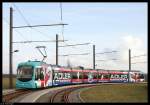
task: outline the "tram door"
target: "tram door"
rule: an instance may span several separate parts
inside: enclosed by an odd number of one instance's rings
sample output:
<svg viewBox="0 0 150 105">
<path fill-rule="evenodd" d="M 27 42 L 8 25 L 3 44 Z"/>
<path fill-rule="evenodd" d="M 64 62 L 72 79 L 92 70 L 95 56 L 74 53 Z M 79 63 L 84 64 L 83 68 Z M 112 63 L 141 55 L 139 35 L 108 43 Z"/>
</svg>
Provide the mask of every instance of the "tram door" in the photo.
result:
<svg viewBox="0 0 150 105">
<path fill-rule="evenodd" d="M 52 67 L 50 66 L 48 66 L 46 71 L 45 74 L 45 82 L 46 88 L 48 86 L 52 86 Z"/>
<path fill-rule="evenodd" d="M 37 88 L 45 87 L 44 86 L 44 82 L 43 84 L 44 80 L 44 72 L 41 66 L 37 66 L 35 70 L 35 84 Z"/>
</svg>

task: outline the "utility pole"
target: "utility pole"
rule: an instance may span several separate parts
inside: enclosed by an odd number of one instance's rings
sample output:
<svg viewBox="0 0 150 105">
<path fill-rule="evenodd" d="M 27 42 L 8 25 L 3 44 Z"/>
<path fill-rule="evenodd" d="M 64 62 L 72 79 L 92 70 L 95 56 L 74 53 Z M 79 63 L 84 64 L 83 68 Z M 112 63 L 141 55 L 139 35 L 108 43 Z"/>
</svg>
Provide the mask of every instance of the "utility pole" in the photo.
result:
<svg viewBox="0 0 150 105">
<path fill-rule="evenodd" d="M 95 45 L 93 45 L 93 70 L 95 70 Z"/>
<path fill-rule="evenodd" d="M 10 45 L 9 51 L 9 55 L 10 53 L 9 58 L 9 88 L 12 89 L 13 87 L 13 83 L 12 78 L 13 80 L 12 76 L 13 72 L 13 65 L 12 67 L 13 61 L 12 63 L 13 59 L 13 56 L 12 58 L 13 49 L 12 51 L 13 47 L 12 45 L 13 35 L 13 27 L 12 29 L 13 25 L 13 9 L 14 8 L 10 7 L 10 40 L 9 45 L 10 43 L 9 47 Z"/>
<path fill-rule="evenodd" d="M 58 34 L 56 34 L 56 65 L 58 65 Z"/>
<path fill-rule="evenodd" d="M 131 66 L 131 50 L 129 48 L 129 67 L 128 78 L 128 82 L 130 82 L 130 78 Z"/>
</svg>

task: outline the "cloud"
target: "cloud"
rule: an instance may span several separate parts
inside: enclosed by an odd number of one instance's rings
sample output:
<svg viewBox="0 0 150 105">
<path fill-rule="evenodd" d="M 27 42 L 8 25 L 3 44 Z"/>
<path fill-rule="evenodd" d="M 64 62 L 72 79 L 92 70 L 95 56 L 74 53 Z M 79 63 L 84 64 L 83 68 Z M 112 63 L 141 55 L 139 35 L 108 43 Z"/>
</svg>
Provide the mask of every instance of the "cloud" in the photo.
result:
<svg viewBox="0 0 150 105">
<path fill-rule="evenodd" d="M 120 56 L 123 61 L 128 61 L 129 48 L 130 50 L 131 48 L 131 56 L 135 56 L 138 55 L 146 53 L 145 52 L 145 50 L 143 48 L 143 42 L 141 38 L 129 35 L 127 36 L 125 36 L 121 38 L 121 42 L 119 47 L 119 51 L 120 49 L 121 53 L 120 52 L 121 56 Z"/>
<path fill-rule="evenodd" d="M 129 49 L 129 48 L 132 49 L 141 49 L 143 43 L 141 38 L 137 37 L 129 36 L 124 36 L 122 39 L 121 47 L 122 46 L 124 47 L 122 48 Z"/>
<path fill-rule="evenodd" d="M 120 52 L 119 54 L 118 52 L 118 57 L 120 57 L 120 63 L 125 64 L 127 64 L 128 67 L 129 57 L 129 47 L 131 50 L 131 57 L 141 55 L 146 54 L 147 50 L 148 49 L 144 49 L 144 46 L 142 38 L 136 36 L 126 35 L 127 36 L 123 36 L 120 41 L 120 46 L 118 48 Z M 141 71 L 147 72 L 147 70 L 145 66 L 146 66 L 143 62 L 143 64 L 138 63 L 140 64 L 131 65 L 132 67 L 132 69 L 143 70 Z M 141 62 L 146 61 L 147 57 L 141 56 L 142 57 L 133 58 L 131 59 L 131 63 L 136 62 Z"/>
<path fill-rule="evenodd" d="M 110 52 L 114 50 L 119 52 L 117 52 L 101 54 L 99 59 L 102 59 L 107 60 L 109 61 L 101 62 L 103 61 L 99 62 L 98 61 L 96 62 L 98 66 L 96 67 L 98 68 L 111 70 L 115 69 L 113 70 L 128 70 L 129 66 L 129 47 L 131 50 L 131 57 L 141 55 L 146 54 L 147 50 L 148 49 L 144 49 L 144 43 L 142 38 L 137 36 L 129 35 L 124 35 L 123 38 L 122 36 L 118 42 L 118 46 L 116 46 L 116 49 L 104 48 L 102 52 Z M 139 70 L 143 72 L 147 73 L 147 63 L 140 63 L 136 64 L 132 64 L 131 66 L 131 70 Z M 140 56 L 142 57 L 133 58 L 131 59 L 131 63 L 138 62 L 142 62 L 147 61 L 147 56 Z M 116 60 L 109 60 L 111 59 L 118 59 Z"/>
</svg>

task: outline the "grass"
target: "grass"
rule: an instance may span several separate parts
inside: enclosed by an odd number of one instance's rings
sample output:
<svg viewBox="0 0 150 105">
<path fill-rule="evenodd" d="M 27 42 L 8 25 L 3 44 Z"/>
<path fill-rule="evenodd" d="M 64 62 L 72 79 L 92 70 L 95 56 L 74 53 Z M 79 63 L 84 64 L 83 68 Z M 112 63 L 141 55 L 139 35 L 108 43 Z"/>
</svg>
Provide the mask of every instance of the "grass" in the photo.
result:
<svg viewBox="0 0 150 105">
<path fill-rule="evenodd" d="M 2 80 L 2 88 L 5 89 L 9 89 L 9 78 L 7 77 L 3 77 Z M 13 77 L 13 88 L 15 88 L 16 79 L 17 78 Z"/>
<path fill-rule="evenodd" d="M 81 92 L 81 94 L 80 94 L 82 99 L 86 102 L 110 102 L 108 103 L 117 102 L 122 102 L 120 103 L 129 102 L 148 102 L 148 91 L 147 84 L 141 84 L 143 83 L 138 84 L 134 84 L 135 83 L 131 84 L 102 84 L 98 86 L 93 87 Z"/>
</svg>

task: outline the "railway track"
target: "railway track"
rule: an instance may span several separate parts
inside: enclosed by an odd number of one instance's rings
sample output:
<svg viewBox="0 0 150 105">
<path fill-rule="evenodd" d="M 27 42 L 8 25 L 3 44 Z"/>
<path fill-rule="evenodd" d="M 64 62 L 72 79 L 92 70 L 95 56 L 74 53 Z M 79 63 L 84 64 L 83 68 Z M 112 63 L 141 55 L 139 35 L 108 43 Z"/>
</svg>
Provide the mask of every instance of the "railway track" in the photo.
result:
<svg viewBox="0 0 150 105">
<path fill-rule="evenodd" d="M 72 87 L 68 88 L 55 91 L 51 97 L 50 98 L 50 103 L 71 103 L 69 100 L 69 94 L 74 91 L 78 89 L 81 89 L 82 88 L 95 86 L 95 83 L 94 85 L 80 86 Z"/>
<path fill-rule="evenodd" d="M 6 103 L 11 102 L 9 101 L 23 94 L 26 94 L 33 91 L 31 90 L 23 89 L 19 89 L 15 91 L 14 92 L 3 95 L 3 100 L 2 98 L 3 102 L 8 102 Z"/>
</svg>

